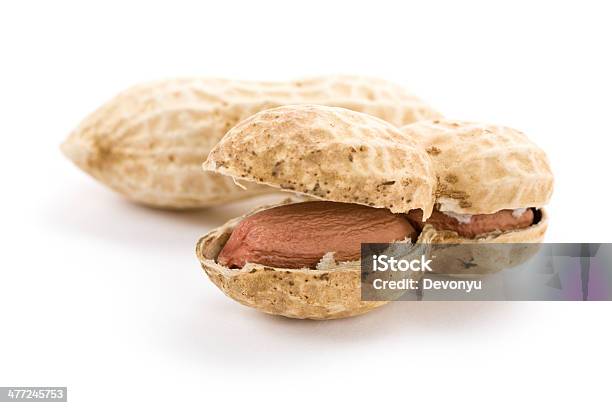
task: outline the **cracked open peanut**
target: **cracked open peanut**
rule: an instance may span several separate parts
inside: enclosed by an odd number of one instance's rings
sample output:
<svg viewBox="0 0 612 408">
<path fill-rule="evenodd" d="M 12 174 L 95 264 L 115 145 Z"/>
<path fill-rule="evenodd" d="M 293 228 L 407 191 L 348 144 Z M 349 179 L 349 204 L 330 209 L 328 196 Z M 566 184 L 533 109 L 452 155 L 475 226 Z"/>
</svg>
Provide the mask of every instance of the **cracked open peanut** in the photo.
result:
<svg viewBox="0 0 612 408">
<path fill-rule="evenodd" d="M 421 209 L 427 218 L 434 205 L 435 179 L 432 163 L 424 150 L 405 136 L 394 126 L 373 116 L 344 109 L 312 105 L 295 105 L 262 111 L 237 125 L 213 149 L 204 165 L 208 169 L 238 179 L 263 184 L 314 199 L 323 200 L 265 208 L 231 221 L 207 234 L 198 241 L 196 252 L 203 268 L 212 281 L 229 296 L 241 303 L 265 312 L 296 318 L 325 319 L 345 317 L 365 313 L 387 302 L 362 301 L 360 290 L 360 254 L 357 246 L 362 242 L 391 241 L 412 241 L 416 238 L 415 230 L 404 215 L 412 209 Z"/>
</svg>

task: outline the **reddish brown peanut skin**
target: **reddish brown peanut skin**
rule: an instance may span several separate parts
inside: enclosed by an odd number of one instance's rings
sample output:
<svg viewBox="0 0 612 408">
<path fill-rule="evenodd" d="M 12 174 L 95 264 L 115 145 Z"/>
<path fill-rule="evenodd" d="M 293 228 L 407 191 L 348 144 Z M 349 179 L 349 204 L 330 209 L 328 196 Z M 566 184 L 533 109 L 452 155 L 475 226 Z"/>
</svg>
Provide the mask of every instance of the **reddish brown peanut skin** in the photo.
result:
<svg viewBox="0 0 612 408">
<path fill-rule="evenodd" d="M 456 219 L 439 211 L 435 210 L 430 218 L 422 222 L 422 210 L 413 210 L 408 213 L 408 217 L 412 223 L 422 229 L 425 224 L 431 224 L 438 230 L 444 230 L 455 231 L 458 235 L 468 238 L 473 238 L 479 235 L 497 231 L 502 232 L 526 228 L 532 225 L 534 220 L 534 214 L 532 209 L 528 209 L 519 217 L 514 217 L 511 210 L 502 210 L 492 214 L 480 214 L 472 215 L 469 223 L 461 223 Z"/>
<path fill-rule="evenodd" d="M 360 259 L 360 244 L 368 242 L 392 242 L 410 237 L 414 242 L 417 233 L 408 220 L 402 214 L 394 214 L 386 209 L 380 209 L 354 204 L 323 201 L 314 201 L 276 207 L 256 213 L 242 221 L 234 230 L 218 257 L 218 263 L 230 267 L 241 267 L 250 262 L 273 267 L 296 268 L 315 268 L 322 256 L 329 252 L 333 252 L 335 261 L 351 261 Z"/>
</svg>

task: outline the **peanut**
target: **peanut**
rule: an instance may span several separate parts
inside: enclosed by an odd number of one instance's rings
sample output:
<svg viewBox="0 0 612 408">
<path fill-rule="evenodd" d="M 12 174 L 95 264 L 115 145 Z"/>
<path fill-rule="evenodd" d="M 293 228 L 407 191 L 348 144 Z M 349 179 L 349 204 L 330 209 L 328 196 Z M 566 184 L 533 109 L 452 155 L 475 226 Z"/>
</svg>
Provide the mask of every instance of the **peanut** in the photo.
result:
<svg viewBox="0 0 612 408">
<path fill-rule="evenodd" d="M 412 223 L 422 230 L 425 224 L 430 224 L 438 230 L 453 231 L 462 237 L 473 238 L 479 235 L 495 232 L 504 232 L 526 228 L 532 225 L 534 220 L 534 213 L 532 209 L 528 209 L 519 215 L 513 214 L 513 210 L 502 210 L 492 214 L 484 214 L 468 215 L 464 220 L 456 216 L 454 217 L 439 211 L 434 210 L 430 218 L 422 222 L 422 210 L 410 210 L 408 216 Z"/>
<path fill-rule="evenodd" d="M 385 81 L 347 76 L 331 76 L 288 82 L 253 82 L 216 79 L 181 79 L 162 81 L 136 86 L 120 94 L 86 118 L 62 146 L 63 153 L 82 169 L 103 183 L 134 201 L 152 206 L 171 208 L 191 208 L 206 207 L 270 191 L 266 187 L 245 183 L 248 189 L 244 190 L 237 187 L 230 178 L 217 174 L 203 172 L 201 165 L 212 148 L 228 130 L 240 121 L 264 109 L 289 104 L 314 103 L 343 107 L 377 116 L 396 125 L 411 123 L 422 119 L 439 117 L 437 113 L 400 87 Z"/>
<path fill-rule="evenodd" d="M 355 204 L 321 201 L 314 201 L 275 207 L 255 214 L 243 220 L 234 230 L 218 257 L 218 263 L 230 267 L 242 267 L 249 262 L 275 267 L 296 268 L 314 268 L 326 252 L 333 252 L 335 261 L 351 261 L 360 259 L 361 242 L 390 242 L 410 238 L 416 241 L 416 232 L 405 217 L 399 214 L 393 214 L 387 209 L 373 208 Z"/>
</svg>

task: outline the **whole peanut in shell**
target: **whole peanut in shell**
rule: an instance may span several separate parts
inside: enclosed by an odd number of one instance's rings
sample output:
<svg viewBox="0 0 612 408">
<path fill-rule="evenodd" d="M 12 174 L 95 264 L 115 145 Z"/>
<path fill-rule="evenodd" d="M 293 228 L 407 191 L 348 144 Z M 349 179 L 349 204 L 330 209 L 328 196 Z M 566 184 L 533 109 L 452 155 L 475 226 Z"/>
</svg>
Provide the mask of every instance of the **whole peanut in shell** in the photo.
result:
<svg viewBox="0 0 612 408">
<path fill-rule="evenodd" d="M 240 121 L 264 109 L 291 104 L 312 103 L 342 107 L 370 114 L 386 120 L 396 125 L 408 124 L 419 120 L 439 117 L 438 113 L 397 85 L 381 80 L 349 76 L 329 76 L 286 82 L 255 82 L 218 79 L 177 79 L 154 82 L 136 86 L 120 94 L 91 114 L 75 129 L 62 146 L 63 153 L 83 170 L 114 190 L 121 193 L 133 201 L 152 206 L 168 208 L 200 208 L 228 202 L 269 191 L 268 187 L 244 182 L 245 189 L 236 186 L 232 179 L 219 174 L 202 172 L 201 164 L 212 148 L 226 132 Z"/>
</svg>

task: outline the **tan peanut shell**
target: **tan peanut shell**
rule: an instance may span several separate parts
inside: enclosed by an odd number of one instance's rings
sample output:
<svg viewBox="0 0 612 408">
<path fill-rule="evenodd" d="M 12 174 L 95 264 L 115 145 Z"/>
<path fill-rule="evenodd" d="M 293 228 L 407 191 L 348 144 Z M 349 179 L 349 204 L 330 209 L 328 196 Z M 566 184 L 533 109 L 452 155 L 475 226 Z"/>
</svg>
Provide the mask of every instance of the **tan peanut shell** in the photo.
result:
<svg viewBox="0 0 612 408">
<path fill-rule="evenodd" d="M 203 168 L 243 180 L 268 185 L 276 188 L 330 201 L 354 203 L 381 208 L 387 208 L 395 213 L 407 213 L 410 209 L 421 208 L 425 217 L 429 217 L 433 208 L 436 179 L 430 159 L 423 149 L 408 137 L 404 136 L 395 126 L 373 116 L 341 108 L 313 105 L 292 105 L 261 111 L 238 124 L 213 148 Z"/>
<path fill-rule="evenodd" d="M 383 301 L 361 302 L 360 262 L 320 263 L 320 269 L 291 269 L 270 267 L 258 264 L 248 263 L 241 269 L 230 269 L 216 262 L 217 257 L 235 227 L 240 221 L 256 212 L 273 206 L 264 206 L 246 215 L 229 221 L 222 226 L 209 232 L 197 242 L 196 253 L 203 269 L 212 282 L 228 296 L 242 304 L 266 313 L 301 319 L 332 319 L 363 314 L 388 302 Z"/>
<path fill-rule="evenodd" d="M 428 153 L 433 162 L 438 180 L 436 199 L 441 211 L 449 211 L 465 214 L 491 214 L 500 210 L 544 206 L 551 198 L 553 187 L 553 177 L 546 154 L 521 132 L 508 127 L 440 119 L 441 120 L 424 121 L 403 127 L 402 131 L 422 146 Z"/>
<path fill-rule="evenodd" d="M 435 111 L 397 85 L 381 80 L 349 76 L 329 76 L 286 82 L 255 82 L 218 79 L 178 79 L 153 82 L 133 87 L 120 94 L 87 117 L 71 134 L 61 147 L 64 154 L 83 170 L 103 183 L 134 201 L 157 207 L 178 208 L 191 208 L 206 207 L 266 192 L 266 187 L 246 184 L 247 189 L 238 188 L 232 180 L 217 174 L 202 172 L 201 165 L 212 148 L 228 130 L 241 120 L 261 110 L 282 105 L 301 103 L 314 103 L 344 107 L 378 116 L 397 125 L 407 124 L 418 120 L 439 117 Z"/>
</svg>

